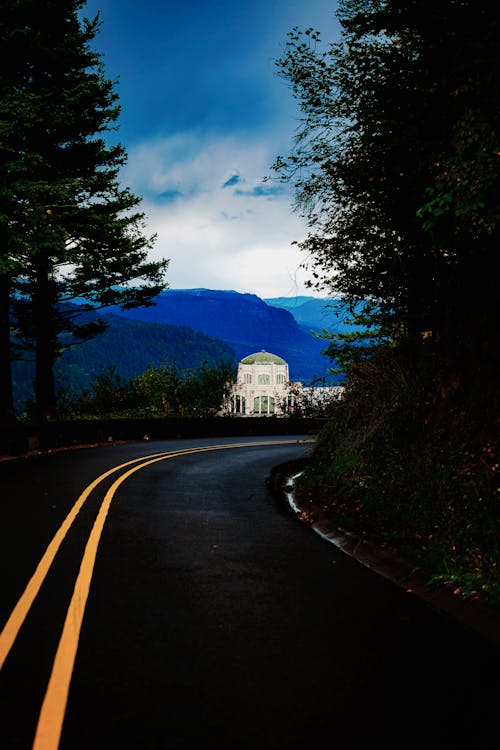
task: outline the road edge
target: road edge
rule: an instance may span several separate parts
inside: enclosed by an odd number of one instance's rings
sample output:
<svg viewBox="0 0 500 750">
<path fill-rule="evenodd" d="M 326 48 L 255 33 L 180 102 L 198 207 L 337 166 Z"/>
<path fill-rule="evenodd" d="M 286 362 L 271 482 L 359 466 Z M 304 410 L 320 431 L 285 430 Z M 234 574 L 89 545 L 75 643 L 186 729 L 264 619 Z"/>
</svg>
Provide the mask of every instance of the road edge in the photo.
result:
<svg viewBox="0 0 500 750">
<path fill-rule="evenodd" d="M 307 463 L 307 457 L 275 466 L 269 479 L 269 484 L 276 498 L 287 507 L 292 515 L 301 523 L 308 525 L 313 531 L 348 555 L 375 572 L 391 581 L 408 593 L 424 600 L 435 609 L 451 617 L 463 626 L 472 630 L 496 646 L 500 646 L 500 614 L 482 601 L 461 599 L 454 595 L 449 587 L 442 585 L 429 585 L 429 575 L 424 569 L 396 551 L 386 547 L 382 548 L 371 541 L 336 526 L 323 514 L 319 513 L 319 519 L 311 522 L 310 517 L 311 505 L 301 505 L 294 491 L 294 482 Z"/>
</svg>

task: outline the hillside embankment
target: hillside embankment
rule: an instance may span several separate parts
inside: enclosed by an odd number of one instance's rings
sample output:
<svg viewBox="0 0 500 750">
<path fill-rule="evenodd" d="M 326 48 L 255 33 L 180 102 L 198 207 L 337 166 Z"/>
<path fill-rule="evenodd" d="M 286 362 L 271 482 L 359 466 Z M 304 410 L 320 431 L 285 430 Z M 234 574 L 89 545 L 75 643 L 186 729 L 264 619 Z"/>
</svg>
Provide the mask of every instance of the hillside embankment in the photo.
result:
<svg viewBox="0 0 500 750">
<path fill-rule="evenodd" d="M 429 582 L 435 586 L 446 585 L 459 598 L 482 601 L 500 609 L 499 417 L 498 381 L 478 358 L 468 366 L 436 368 L 436 362 L 445 362 L 429 345 L 419 355 L 390 347 L 380 350 L 371 358 L 352 366 L 348 387 L 318 436 L 311 458 L 295 488 L 302 507 L 311 522 L 325 516 L 338 526 L 399 551 L 429 572 Z"/>
</svg>

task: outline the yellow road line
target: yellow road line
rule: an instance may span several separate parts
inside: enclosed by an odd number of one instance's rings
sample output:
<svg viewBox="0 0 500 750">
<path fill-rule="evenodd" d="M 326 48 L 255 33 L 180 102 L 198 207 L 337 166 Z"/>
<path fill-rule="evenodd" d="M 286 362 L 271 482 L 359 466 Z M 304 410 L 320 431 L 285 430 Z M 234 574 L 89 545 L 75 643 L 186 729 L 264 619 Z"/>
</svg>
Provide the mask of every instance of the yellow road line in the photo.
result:
<svg viewBox="0 0 500 750">
<path fill-rule="evenodd" d="M 32 750 L 58 750 L 70 685 L 86 603 L 88 596 L 100 538 L 111 503 L 117 489 L 126 479 L 136 472 L 154 463 L 181 455 L 233 448 L 268 445 L 296 443 L 298 441 L 268 441 L 251 443 L 214 446 L 186 450 L 164 455 L 148 460 L 128 470 L 115 481 L 106 493 L 87 543 L 60 639 L 47 689 L 40 713 Z"/>
<path fill-rule="evenodd" d="M 106 494 L 88 540 L 83 557 L 57 650 L 50 678 L 40 714 L 32 750 L 48 750 L 58 748 L 65 714 L 70 683 L 74 665 L 85 607 L 87 600 L 99 542 L 110 505 L 117 488 L 133 473 L 153 463 L 173 457 L 167 455 L 143 463 L 129 470 L 114 482 Z"/>
<path fill-rule="evenodd" d="M 275 443 L 282 444 L 297 442 L 292 440 L 290 441 L 276 441 L 245 443 L 184 449 L 180 449 L 159 454 L 154 454 L 137 458 L 116 466 L 97 477 L 82 493 L 59 528 L 46 550 L 20 598 L 13 610 L 0 634 L 0 670 L 1 670 L 34 601 L 47 575 L 57 553 L 62 543 L 78 514 L 91 493 L 101 482 L 117 471 L 133 464 L 153 458 L 183 455 L 187 452 L 196 452 L 219 449 L 230 447 L 246 447 L 258 445 L 266 445 Z"/>
<path fill-rule="evenodd" d="M 3 665 L 34 600 L 38 593 L 58 551 L 62 543 L 79 512 L 91 493 L 102 481 L 115 472 L 131 464 L 144 460 L 145 456 L 112 468 L 95 479 L 84 491 L 73 506 L 48 546 L 37 567 L 0 634 L 0 671 Z"/>
</svg>

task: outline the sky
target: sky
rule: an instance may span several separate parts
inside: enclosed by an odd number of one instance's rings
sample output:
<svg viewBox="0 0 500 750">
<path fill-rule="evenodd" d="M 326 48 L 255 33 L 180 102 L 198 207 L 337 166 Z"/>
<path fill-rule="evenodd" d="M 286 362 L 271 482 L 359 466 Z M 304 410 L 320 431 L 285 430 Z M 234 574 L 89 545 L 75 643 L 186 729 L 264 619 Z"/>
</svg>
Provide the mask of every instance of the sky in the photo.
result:
<svg viewBox="0 0 500 750">
<path fill-rule="evenodd" d="M 294 243 L 306 237 L 305 223 L 293 210 L 293 188 L 274 182 L 263 182 L 277 156 L 290 153 L 301 113 L 286 82 L 278 77 L 274 63 L 284 52 L 287 35 L 294 27 L 319 29 L 325 42 L 335 41 L 339 34 L 335 0 L 158 0 L 88 0 L 82 14 L 91 18 L 100 12 L 101 26 L 92 46 L 101 53 L 107 79 L 113 79 L 121 108 L 117 138 L 124 146 L 129 159 L 121 174 L 121 182 L 142 198 L 147 234 L 158 235 L 151 258 L 170 258 L 166 279 L 171 289 L 205 288 L 252 293 L 264 298 L 318 294 L 305 286 L 309 274 L 300 266 L 307 260 Z"/>
</svg>

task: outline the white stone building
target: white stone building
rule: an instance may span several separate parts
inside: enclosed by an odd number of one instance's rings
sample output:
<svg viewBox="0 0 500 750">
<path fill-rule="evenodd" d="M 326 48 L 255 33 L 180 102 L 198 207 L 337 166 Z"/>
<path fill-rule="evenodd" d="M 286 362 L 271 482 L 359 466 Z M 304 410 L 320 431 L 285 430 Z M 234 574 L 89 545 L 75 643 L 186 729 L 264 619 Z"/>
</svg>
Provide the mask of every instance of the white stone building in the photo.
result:
<svg viewBox="0 0 500 750">
<path fill-rule="evenodd" d="M 276 355 L 263 350 L 243 358 L 238 366 L 237 381 L 232 386 L 230 393 L 222 409 L 222 413 L 229 413 L 240 416 L 284 416 L 291 413 L 306 415 L 322 414 L 329 403 L 341 399 L 345 389 L 341 386 L 319 387 L 314 386 L 306 387 L 299 382 L 290 382 L 288 362 Z"/>
<path fill-rule="evenodd" d="M 263 350 L 244 358 L 238 365 L 237 381 L 234 385 L 225 410 L 238 415 L 283 415 L 288 408 L 293 408 L 293 396 L 289 394 L 291 384 L 289 378 L 289 371 L 288 364 L 280 357 Z"/>
</svg>

